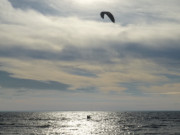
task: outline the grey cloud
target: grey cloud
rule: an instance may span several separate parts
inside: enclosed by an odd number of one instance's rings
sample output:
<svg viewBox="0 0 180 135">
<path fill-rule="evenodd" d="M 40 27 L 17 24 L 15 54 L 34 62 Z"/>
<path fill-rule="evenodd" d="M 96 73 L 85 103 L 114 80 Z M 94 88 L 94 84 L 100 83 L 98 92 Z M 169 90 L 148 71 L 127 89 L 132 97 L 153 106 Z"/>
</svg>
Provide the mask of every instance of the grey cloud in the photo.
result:
<svg viewBox="0 0 180 135">
<path fill-rule="evenodd" d="M 120 85 L 127 88 L 124 92 L 135 96 L 142 96 L 145 94 L 141 93 L 143 92 L 138 89 L 139 86 L 148 86 L 151 84 L 147 83 L 133 82 L 129 83 L 120 83 Z"/>
<path fill-rule="evenodd" d="M 166 2 L 162 1 L 158 1 L 146 0 L 146 2 L 140 0 L 123 2 L 125 1 L 115 1 L 110 4 L 109 4 L 105 2 L 99 3 L 97 1 L 98 6 L 78 5 L 75 1 L 67 0 L 56 1 L 54 0 L 45 0 L 41 1 L 33 0 L 9 0 L 9 1 L 12 5 L 14 8 L 18 8 L 24 10 L 31 9 L 39 12 L 46 15 L 70 16 L 77 16 L 84 19 L 91 20 L 102 21 L 100 18 L 99 13 L 103 10 L 108 10 L 112 12 L 115 16 L 116 20 L 117 23 L 121 23 L 122 25 L 133 24 L 137 24 L 140 22 L 145 22 L 149 24 L 156 22 L 180 22 L 180 18 L 176 15 L 180 11 L 178 5 L 179 5 L 179 1 L 175 0 L 167 1 Z"/>
<path fill-rule="evenodd" d="M 178 42 L 176 43 L 169 43 L 155 47 L 146 45 L 146 43 L 142 44 L 135 43 L 131 43 L 119 44 L 113 43 L 109 45 L 101 47 L 99 46 L 90 48 L 88 47 L 84 47 L 86 48 L 72 46 L 68 45 L 64 47 L 61 51 L 57 52 L 50 51 L 36 50 L 29 49 L 20 47 L 13 47 L 9 48 L 1 47 L 0 50 L 0 56 L 3 57 L 24 58 L 44 59 L 51 60 L 73 61 L 82 61 L 104 63 L 112 63 L 113 58 L 121 58 L 121 59 L 129 57 L 136 58 L 150 59 L 158 63 L 162 63 L 166 64 L 170 66 L 180 66 L 180 61 L 179 63 L 180 55 L 180 46 Z M 84 74 L 82 72 L 76 71 L 76 73 Z M 74 71 L 71 72 L 75 73 Z"/>
<path fill-rule="evenodd" d="M 176 43 L 169 43 L 162 45 L 158 46 L 158 44 L 156 47 L 152 46 L 147 46 L 144 42 L 144 44 L 131 43 L 123 45 L 124 46 L 114 45 L 112 48 L 115 50 L 112 52 L 115 52 L 115 57 L 122 58 L 127 58 L 125 57 L 132 58 L 140 58 L 152 60 L 157 63 L 160 64 L 162 64 L 168 66 L 177 68 L 177 65 L 179 68 L 180 64 L 179 60 L 180 58 L 180 46 L 178 42 Z"/>
<path fill-rule="evenodd" d="M 162 74 L 171 80 L 169 81 L 172 83 L 179 83 L 180 81 L 180 75 L 176 75 L 168 74 Z"/>
<path fill-rule="evenodd" d="M 34 0 L 8 0 L 14 8 L 17 8 L 23 10 L 30 10 L 28 9 L 34 10 L 45 15 L 65 16 L 78 16 L 80 18 L 90 19 L 95 18 L 99 18 L 99 12 L 101 11 L 97 11 L 97 9 L 94 11 L 93 12 L 94 8 L 89 8 L 88 11 L 85 7 L 83 10 L 79 8 L 77 4 L 74 3 L 74 1 L 68 0 L 63 0 L 59 1 L 49 0 L 38 1 Z M 90 9 L 90 13 L 89 11 Z"/>
<path fill-rule="evenodd" d="M 53 60 L 72 61 L 80 61 L 99 62 L 110 62 L 110 58 L 108 51 L 104 48 L 85 48 L 70 46 L 65 46 L 61 51 L 57 52 L 50 51 L 36 50 L 26 48 L 18 47 L 10 47 L 12 48 L 1 47 L 0 52 L 0 56 L 3 57 L 24 58 L 28 58 L 41 59 Z"/>
<path fill-rule="evenodd" d="M 67 46 L 60 52 L 61 58 L 64 60 L 68 60 L 66 59 L 71 60 L 82 61 L 86 61 L 91 63 L 92 62 L 99 62 L 101 63 L 106 62 L 110 62 L 111 60 L 111 52 L 108 52 L 107 48 L 105 47 L 94 47 L 90 48 L 88 47 L 84 48 L 80 47 Z M 76 58 L 74 59 L 71 58 Z"/>
<path fill-rule="evenodd" d="M 76 75 L 81 76 L 93 77 L 93 78 L 97 77 L 96 74 L 93 73 L 87 70 L 75 67 L 69 67 L 65 66 L 60 68 L 65 72 L 69 72 L 68 73 Z"/>
<path fill-rule="evenodd" d="M 173 45 L 168 45 L 164 44 L 164 46 L 159 46 L 155 47 L 151 46 L 146 46 L 145 44 L 129 43 L 130 44 L 126 44 L 123 46 L 116 45 L 115 48 L 115 50 L 118 50 L 120 52 L 124 52 L 124 55 L 130 55 L 138 57 L 153 58 L 153 57 L 158 58 L 158 57 L 161 58 L 159 57 L 174 59 L 178 59 L 180 58 L 180 54 L 178 52 L 180 51 L 180 47 L 178 43 L 177 43 Z"/>
<path fill-rule="evenodd" d="M 56 14 L 59 12 L 53 8 L 48 4 L 47 5 L 46 1 L 29 0 L 8 0 L 12 5 L 14 8 L 18 8 L 24 10 L 32 9 L 44 14 Z"/>
<path fill-rule="evenodd" d="M 82 92 L 91 93 L 97 93 L 95 94 L 100 93 L 99 89 L 98 91 L 97 88 L 92 86 L 93 87 L 87 87 L 79 88 L 75 91 L 77 92 L 81 92 L 82 94 Z"/>
<path fill-rule="evenodd" d="M 22 79 L 11 77 L 11 74 L 7 72 L 3 71 L 0 71 L 0 85 L 2 88 L 6 88 L 21 89 L 25 88 L 26 89 L 32 89 L 53 90 L 66 90 L 70 87 L 69 85 L 58 82 L 53 81 L 45 82 L 33 80 L 27 79 Z"/>
</svg>

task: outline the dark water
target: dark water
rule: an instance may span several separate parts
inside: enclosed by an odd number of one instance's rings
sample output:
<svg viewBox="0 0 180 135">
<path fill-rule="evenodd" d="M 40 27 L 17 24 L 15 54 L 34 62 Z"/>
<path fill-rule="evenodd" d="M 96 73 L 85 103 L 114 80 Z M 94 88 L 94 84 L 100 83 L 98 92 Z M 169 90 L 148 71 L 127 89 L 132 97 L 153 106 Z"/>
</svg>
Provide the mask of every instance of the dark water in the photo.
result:
<svg viewBox="0 0 180 135">
<path fill-rule="evenodd" d="M 46 135 L 155 135 L 153 134 L 160 135 L 180 135 L 180 112 L 0 112 L 0 134 L 12 135 L 16 134 L 21 135 L 37 135 L 35 134 Z M 87 115 L 91 115 L 91 119 L 87 119 Z"/>
</svg>

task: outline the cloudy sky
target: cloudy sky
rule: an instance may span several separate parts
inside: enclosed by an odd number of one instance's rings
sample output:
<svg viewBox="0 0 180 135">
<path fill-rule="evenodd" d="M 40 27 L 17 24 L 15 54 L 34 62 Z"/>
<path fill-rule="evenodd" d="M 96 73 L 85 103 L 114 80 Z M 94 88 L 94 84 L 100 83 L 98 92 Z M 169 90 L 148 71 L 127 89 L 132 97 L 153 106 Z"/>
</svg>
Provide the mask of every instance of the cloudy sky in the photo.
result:
<svg viewBox="0 0 180 135">
<path fill-rule="evenodd" d="M 63 111 L 70 110 L 108 110 L 113 111 L 136 110 L 180 110 L 180 15 L 180 1 L 178 0 L 76 0 L 1 0 L 0 5 L 0 111 L 8 110 L 6 111 L 41 110 L 59 110 Z M 100 18 L 100 11 L 110 11 L 115 17 L 116 23 L 112 23 L 107 16 L 105 19 Z"/>
</svg>

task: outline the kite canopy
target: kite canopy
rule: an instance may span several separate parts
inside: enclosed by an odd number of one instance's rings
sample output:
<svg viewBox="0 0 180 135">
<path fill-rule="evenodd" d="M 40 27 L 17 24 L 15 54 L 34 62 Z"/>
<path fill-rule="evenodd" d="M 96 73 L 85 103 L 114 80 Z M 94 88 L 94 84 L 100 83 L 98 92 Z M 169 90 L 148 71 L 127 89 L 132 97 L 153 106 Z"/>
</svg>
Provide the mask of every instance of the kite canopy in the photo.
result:
<svg viewBox="0 0 180 135">
<path fill-rule="evenodd" d="M 114 24 L 115 22 L 115 20 L 113 15 L 111 15 L 113 14 L 107 11 L 104 11 L 100 13 L 100 15 L 104 20 L 104 15 L 107 15 Z"/>
</svg>

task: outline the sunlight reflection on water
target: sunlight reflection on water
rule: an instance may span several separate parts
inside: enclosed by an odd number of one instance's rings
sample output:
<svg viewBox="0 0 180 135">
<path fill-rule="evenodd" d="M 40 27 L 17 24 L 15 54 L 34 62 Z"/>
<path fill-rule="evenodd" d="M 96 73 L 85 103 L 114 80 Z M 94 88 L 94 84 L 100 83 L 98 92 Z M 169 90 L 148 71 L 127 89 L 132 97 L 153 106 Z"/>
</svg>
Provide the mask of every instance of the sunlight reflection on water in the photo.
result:
<svg viewBox="0 0 180 135">
<path fill-rule="evenodd" d="M 106 126 L 104 124 L 100 125 L 98 123 L 101 119 L 97 113 L 85 112 L 71 112 L 67 113 L 67 112 L 64 114 L 60 113 L 60 117 L 62 117 L 62 114 L 64 118 L 67 118 L 63 120 L 58 122 L 57 125 L 58 125 L 63 128 L 59 128 L 57 127 L 52 131 L 55 133 L 59 133 L 73 135 L 73 134 L 80 135 L 96 134 L 100 134 L 98 129 L 100 126 L 102 127 Z M 87 119 L 88 114 L 89 115 L 92 117 L 89 119 Z M 56 116 L 58 115 L 56 114 L 55 114 Z"/>
<path fill-rule="evenodd" d="M 94 112 L 67 112 L 63 113 L 51 113 L 51 114 L 56 120 L 56 125 L 54 122 L 54 125 L 50 127 L 48 133 L 59 133 L 67 135 L 87 135 L 92 134 L 90 135 L 97 134 L 108 134 L 112 133 L 113 130 L 114 134 L 116 131 L 113 125 L 111 125 L 113 121 L 109 121 L 109 113 L 101 112 L 102 113 Z M 92 117 L 89 119 L 87 119 L 88 114 L 89 115 Z"/>
<path fill-rule="evenodd" d="M 34 135 L 133 135 L 156 134 L 160 135 L 169 134 L 173 135 L 180 134 L 180 112 L 33 112 L 35 113 L 27 112 L 15 112 L 10 113 L 0 113 L 0 134 L 11 135 L 11 134 Z M 88 120 L 87 116 L 91 116 Z"/>
</svg>

